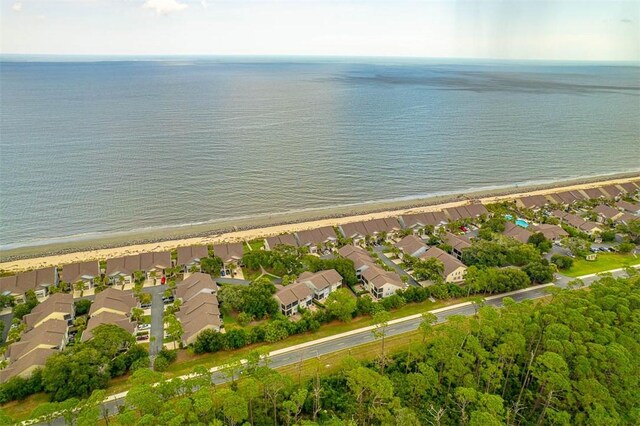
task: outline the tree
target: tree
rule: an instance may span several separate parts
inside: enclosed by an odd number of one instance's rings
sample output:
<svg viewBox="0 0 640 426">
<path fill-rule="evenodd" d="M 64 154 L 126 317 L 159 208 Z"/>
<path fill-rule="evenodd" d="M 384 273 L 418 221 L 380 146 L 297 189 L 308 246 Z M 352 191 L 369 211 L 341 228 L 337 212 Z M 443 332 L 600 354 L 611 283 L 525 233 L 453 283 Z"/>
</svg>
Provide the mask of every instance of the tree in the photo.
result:
<svg viewBox="0 0 640 426">
<path fill-rule="evenodd" d="M 550 251 L 552 247 L 552 243 L 545 237 L 543 233 L 538 232 L 533 234 L 528 238 L 527 243 L 534 246 L 543 253 L 546 253 Z"/>
<path fill-rule="evenodd" d="M 439 320 L 435 314 L 428 312 L 422 314 L 422 320 L 420 324 L 419 328 L 423 335 L 423 343 L 431 334 L 433 325 Z"/>
<path fill-rule="evenodd" d="M 543 264 L 538 262 L 534 262 L 527 265 L 522 269 L 527 275 L 531 281 L 531 282 L 540 284 L 547 283 L 553 281 L 554 274 L 553 273 L 553 268 L 548 265 Z"/>
<path fill-rule="evenodd" d="M 166 332 L 168 337 L 172 342 L 176 343 L 181 342 L 184 331 L 181 322 L 177 319 L 175 315 L 168 315 L 164 317 L 164 322 L 166 325 Z"/>
<path fill-rule="evenodd" d="M 88 397 L 95 389 L 105 388 L 109 375 L 103 368 L 103 355 L 95 349 L 90 347 L 81 347 L 78 349 L 55 354 L 47 359 L 42 375 L 42 382 L 44 390 L 51 395 L 52 401 L 62 401 L 72 397 Z M 73 382 L 73 386 L 68 385 Z"/>
<path fill-rule="evenodd" d="M 631 242 L 626 241 L 621 243 L 617 246 L 618 251 L 621 253 L 625 254 L 629 253 L 635 249 L 635 244 Z"/>
<path fill-rule="evenodd" d="M 85 344 L 88 346 L 96 349 L 101 356 L 102 357 L 107 360 L 114 359 L 116 355 L 122 351 L 128 351 L 135 343 L 135 339 L 129 332 L 118 326 L 111 324 L 102 324 L 92 330 L 92 338 Z"/>
<path fill-rule="evenodd" d="M 384 372 L 384 367 L 386 362 L 385 345 L 385 339 L 387 332 L 388 323 L 390 319 L 390 314 L 386 311 L 379 311 L 374 314 L 373 318 L 374 328 L 372 331 L 375 339 L 381 339 L 380 362 L 380 366 L 381 374 L 385 373 Z"/>
<path fill-rule="evenodd" d="M 558 254 L 554 254 L 551 258 L 551 262 L 556 265 L 557 265 L 558 269 L 563 270 L 570 269 L 573 265 L 573 260 L 571 257 L 563 255 Z"/>
<path fill-rule="evenodd" d="M 24 303 L 18 304 L 14 306 L 12 311 L 14 319 L 20 320 L 26 315 L 30 313 L 39 303 L 33 289 L 30 289 L 25 292 L 25 299 Z"/>
<path fill-rule="evenodd" d="M 576 237 L 569 237 L 562 240 L 563 245 L 575 256 L 584 257 L 589 253 L 591 246 L 590 241 L 586 240 Z"/>
<path fill-rule="evenodd" d="M 342 321 L 345 322 L 351 321 L 353 314 L 356 309 L 357 300 L 352 296 L 348 290 L 344 289 L 339 289 L 331 293 L 330 293 L 325 304 L 328 314 L 333 317 L 337 318 Z"/>
<path fill-rule="evenodd" d="M 75 309 L 75 315 L 78 316 L 89 314 L 88 313 L 92 304 L 92 301 L 87 299 L 82 299 L 80 300 L 79 300 L 74 303 Z"/>
<path fill-rule="evenodd" d="M 223 267 L 223 262 L 221 258 L 217 256 L 211 257 L 206 257 L 200 260 L 200 264 L 202 272 L 209 274 L 213 276 L 219 276 L 221 271 Z"/>
<path fill-rule="evenodd" d="M 444 265 L 442 261 L 436 258 L 429 258 L 425 259 L 420 259 L 415 261 L 413 265 L 414 275 L 418 281 L 427 280 L 437 284 L 444 282 L 443 276 L 444 272 Z"/>
</svg>

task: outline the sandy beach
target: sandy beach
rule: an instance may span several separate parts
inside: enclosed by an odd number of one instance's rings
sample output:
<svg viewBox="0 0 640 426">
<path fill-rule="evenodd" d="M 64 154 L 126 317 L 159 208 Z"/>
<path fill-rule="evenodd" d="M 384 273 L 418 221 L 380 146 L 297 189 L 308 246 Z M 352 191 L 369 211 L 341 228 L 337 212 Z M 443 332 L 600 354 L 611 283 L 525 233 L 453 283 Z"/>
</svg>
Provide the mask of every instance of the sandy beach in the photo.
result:
<svg viewBox="0 0 640 426">
<path fill-rule="evenodd" d="M 238 220 L 233 222 L 215 224 L 219 229 L 212 229 L 212 224 L 192 227 L 178 231 L 168 231 L 160 235 L 152 235 L 138 241 L 123 241 L 116 238 L 106 238 L 99 241 L 78 241 L 47 246 L 29 247 L 1 252 L 0 270 L 11 272 L 97 259 L 98 260 L 146 252 L 170 250 L 180 246 L 242 241 L 326 226 L 334 226 L 346 223 L 413 213 L 432 211 L 467 204 L 470 200 L 479 201 L 485 204 L 517 198 L 528 195 L 548 194 L 562 191 L 583 189 L 638 180 L 639 173 L 627 173 L 616 175 L 573 180 L 541 185 L 517 186 L 503 189 L 473 192 L 421 199 L 393 201 L 367 205 L 347 206 L 324 211 L 299 212 L 293 215 L 273 215 L 268 217 Z M 179 232 L 186 236 L 179 238 Z"/>
</svg>

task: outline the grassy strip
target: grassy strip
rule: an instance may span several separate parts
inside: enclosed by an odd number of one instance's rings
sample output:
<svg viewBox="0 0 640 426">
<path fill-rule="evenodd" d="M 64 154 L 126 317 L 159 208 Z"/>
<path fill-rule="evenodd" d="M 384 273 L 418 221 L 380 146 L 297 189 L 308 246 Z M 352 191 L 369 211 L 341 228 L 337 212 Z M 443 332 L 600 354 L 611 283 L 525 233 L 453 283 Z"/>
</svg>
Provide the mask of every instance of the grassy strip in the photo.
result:
<svg viewBox="0 0 640 426">
<path fill-rule="evenodd" d="M 602 272 L 636 265 L 640 265 L 640 258 L 630 254 L 604 253 L 599 253 L 596 261 L 588 261 L 584 259 L 575 259 L 572 267 L 562 273 L 571 277 L 577 277 L 585 275 L 598 273 Z"/>
<path fill-rule="evenodd" d="M 272 351 L 357 329 L 371 325 L 371 318 L 367 316 L 354 318 L 349 324 L 336 321 L 323 325 L 317 332 L 291 336 L 281 341 L 270 344 L 261 343 L 249 346 L 233 351 L 223 351 L 215 353 L 196 355 L 189 349 L 179 351 L 178 358 L 163 375 L 166 379 L 190 373 L 195 366 L 201 365 L 209 368 L 225 364 L 232 360 L 241 358 L 253 350 L 262 347 Z M 31 396 L 21 401 L 12 401 L 1 408 L 16 421 L 29 419 L 29 413 L 39 405 L 48 401 L 48 396 L 42 392 Z M 406 305 L 390 313 L 391 319 L 396 319 L 463 302 L 474 298 L 465 298 L 434 302 L 428 301 Z M 378 343 L 371 343 L 323 356 L 321 359 L 328 358 L 325 364 L 338 366 L 336 362 L 330 362 L 335 359 L 339 360 L 346 353 L 356 354 L 361 353 L 363 357 L 372 353 L 371 345 L 377 347 Z M 128 381 L 129 375 L 125 375 L 110 380 L 107 387 L 108 394 L 112 395 L 128 390 L 131 386 Z M 387 338 L 386 342 L 396 341 L 402 342 L 414 333 L 412 332 Z M 280 370 L 286 372 L 293 367 L 297 379 L 299 365 L 284 367 Z M 394 346 L 386 346 L 390 349 Z"/>
</svg>

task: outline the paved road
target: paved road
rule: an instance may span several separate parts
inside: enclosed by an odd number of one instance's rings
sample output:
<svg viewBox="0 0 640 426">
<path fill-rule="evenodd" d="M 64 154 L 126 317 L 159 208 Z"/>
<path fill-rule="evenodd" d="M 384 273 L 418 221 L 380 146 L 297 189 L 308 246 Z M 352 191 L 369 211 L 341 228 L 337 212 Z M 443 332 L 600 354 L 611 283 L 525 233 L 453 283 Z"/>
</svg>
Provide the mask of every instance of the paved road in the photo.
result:
<svg viewBox="0 0 640 426">
<path fill-rule="evenodd" d="M 377 245 L 373 247 L 374 252 L 378 255 L 381 261 L 386 265 L 393 269 L 398 275 L 402 276 L 406 276 L 408 279 L 407 283 L 414 286 L 420 286 L 420 284 L 410 275 L 403 269 L 388 258 L 383 252 L 384 247 Z"/>
<path fill-rule="evenodd" d="M 319 339 L 314 342 L 310 342 L 299 348 L 294 347 L 289 350 L 279 351 L 275 354 L 270 355 L 270 367 L 277 368 L 293 364 L 313 358 L 375 341 L 374 336 L 369 328 L 352 331 L 348 335 Z M 518 303 L 527 300 L 534 300 L 548 295 L 549 289 L 555 287 L 566 288 L 568 283 L 572 278 L 557 273 L 555 284 L 535 287 L 501 295 L 492 296 L 485 299 L 484 306 L 502 307 L 504 298 L 509 297 Z M 444 322 L 453 315 L 470 316 L 476 314 L 477 306 L 471 303 L 466 303 L 436 310 L 437 323 Z M 415 318 L 394 320 L 387 328 L 387 336 L 393 336 L 409 332 L 417 329 L 422 321 L 420 317 Z M 103 407 L 113 414 L 117 413 L 118 406 L 124 405 L 124 395 L 104 403 Z M 217 371 L 212 374 L 212 381 L 217 384 L 225 382 L 229 379 Z M 596 274 L 581 278 L 586 287 L 599 278 Z M 627 276 L 623 270 L 611 273 L 614 277 Z M 60 425 L 65 425 L 63 418 L 59 418 L 51 424 Z"/>
<path fill-rule="evenodd" d="M 152 295 L 151 316 L 151 323 L 150 336 L 154 336 L 154 339 L 150 339 L 149 346 L 149 352 L 152 357 L 162 350 L 164 338 L 164 304 L 162 299 L 164 291 L 166 290 L 166 286 L 155 286 L 153 287 L 147 287 L 143 289 L 144 292 Z"/>
</svg>

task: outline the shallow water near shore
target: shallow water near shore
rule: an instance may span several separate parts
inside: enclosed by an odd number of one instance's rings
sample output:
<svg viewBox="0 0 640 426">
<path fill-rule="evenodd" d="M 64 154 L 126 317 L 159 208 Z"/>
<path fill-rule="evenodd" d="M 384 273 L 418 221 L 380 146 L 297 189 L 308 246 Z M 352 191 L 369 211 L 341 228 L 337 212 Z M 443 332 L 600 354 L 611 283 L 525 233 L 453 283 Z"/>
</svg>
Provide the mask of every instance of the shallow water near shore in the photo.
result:
<svg viewBox="0 0 640 426">
<path fill-rule="evenodd" d="M 429 197 L 635 170 L 640 166 L 640 67 L 620 66 L 412 61 L 255 60 L 193 58 L 187 61 L 33 62 L 7 61 L 1 62 L 2 91 L 0 97 L 0 251 L 47 245 L 75 245 L 79 242 L 151 239 L 356 212 Z"/>
</svg>

